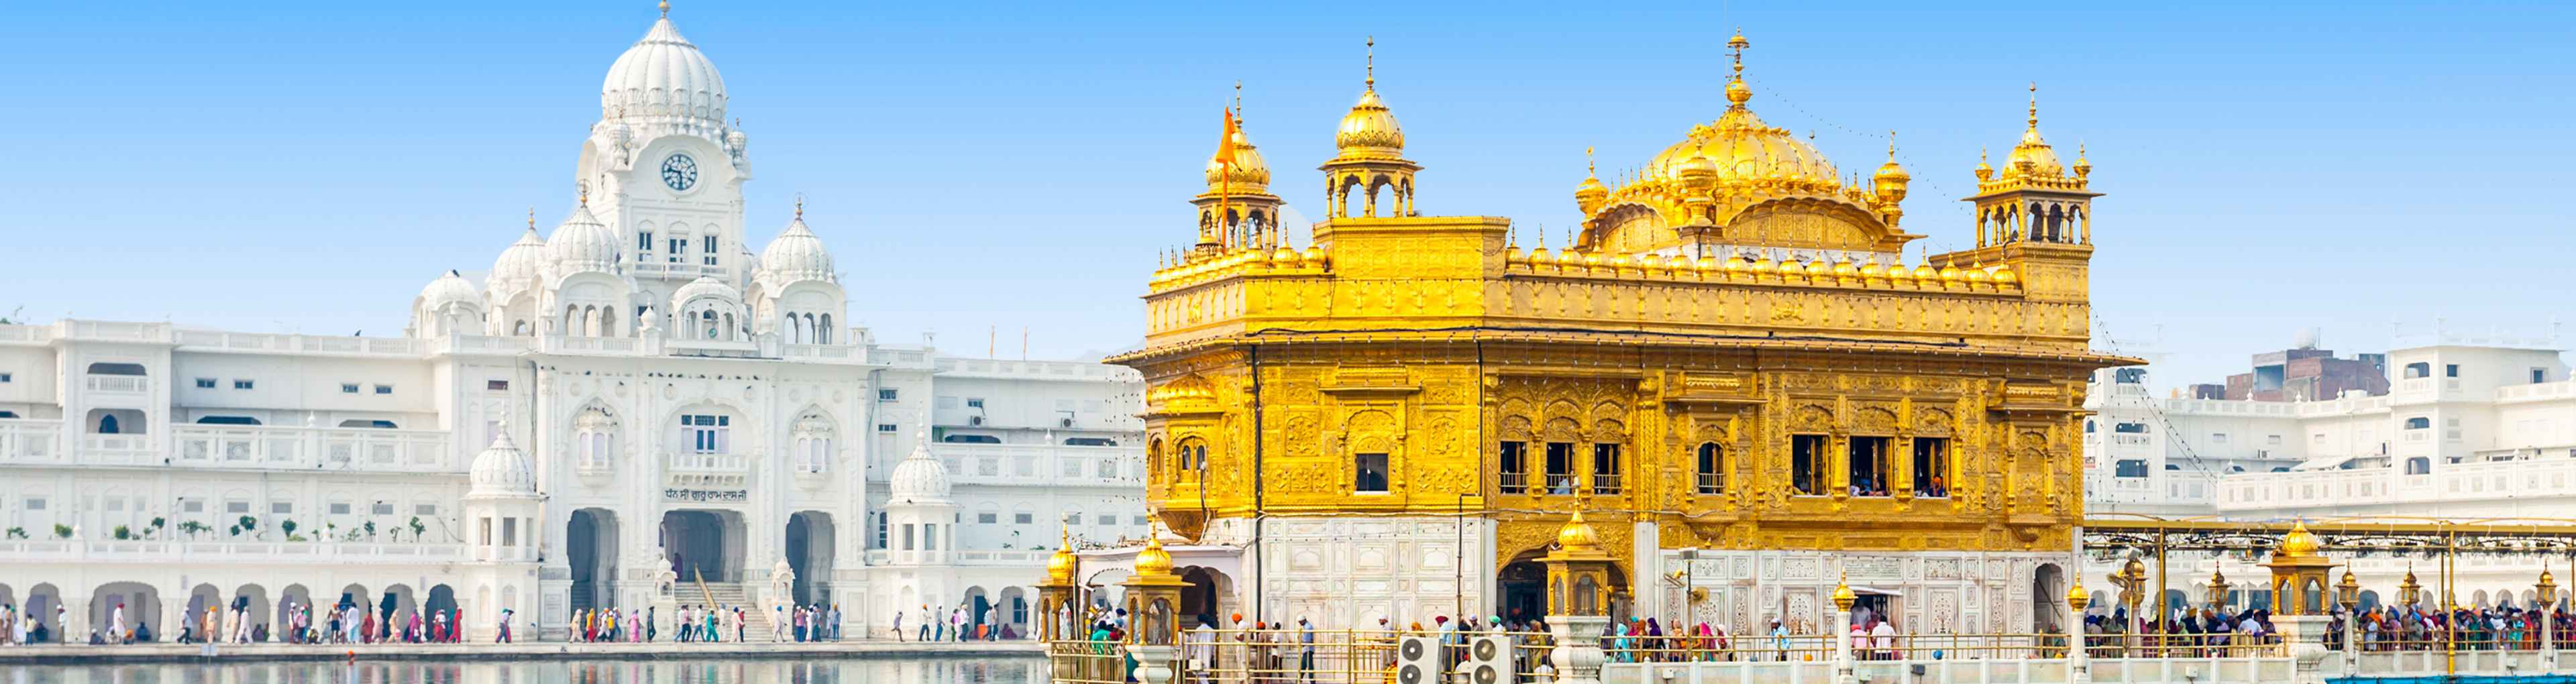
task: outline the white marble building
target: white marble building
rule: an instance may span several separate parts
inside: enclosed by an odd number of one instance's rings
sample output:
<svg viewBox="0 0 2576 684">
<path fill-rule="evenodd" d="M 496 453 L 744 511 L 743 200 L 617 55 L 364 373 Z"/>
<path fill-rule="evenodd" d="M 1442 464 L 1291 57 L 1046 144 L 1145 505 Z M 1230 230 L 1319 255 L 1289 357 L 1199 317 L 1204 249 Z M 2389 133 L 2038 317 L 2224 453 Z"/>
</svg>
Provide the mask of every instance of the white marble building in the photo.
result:
<svg viewBox="0 0 2576 684">
<path fill-rule="evenodd" d="M 196 330 L 167 324 L 72 320 L 0 327 L 0 597 L 44 617 L 61 605 L 77 638 L 122 604 L 166 639 L 176 615 L 246 601 L 259 622 L 274 622 L 282 605 L 359 601 L 408 608 L 460 608 L 479 639 L 511 608 L 521 632 L 559 633 L 575 608 L 661 608 L 710 603 L 767 607 L 783 601 L 842 605 L 851 637 L 903 601 L 970 608 L 983 622 L 1023 621 L 1059 519 L 1084 512 L 1075 534 L 1114 539 L 1143 529 L 1125 515 L 1141 492 L 1140 383 L 1128 369 L 1097 364 L 939 358 L 931 347 L 882 344 L 847 318 L 850 297 L 823 242 L 798 214 L 755 256 L 740 189 L 752 176 L 745 132 L 727 122 L 725 88 L 711 61 L 664 17 L 612 64 L 601 90 L 601 116 L 579 149 L 577 208 L 546 233 L 532 221 L 486 272 L 448 271 L 413 299 L 404 337 L 337 337 Z M 885 542 L 897 515 L 941 543 L 913 550 Z M 895 464 L 915 451 L 933 458 L 928 469 Z M 915 473 L 913 489 L 887 483 L 897 471 Z"/>
<path fill-rule="evenodd" d="M 2359 516 L 2467 521 L 2494 518 L 2576 518 L 2576 386 L 2554 337 L 2514 337 L 2435 331 L 2401 336 L 2387 358 L 2391 393 L 2380 397 L 2354 392 L 2332 399 L 2281 402 L 2158 398 L 2145 367 L 2099 371 L 2087 401 L 2093 415 L 2085 439 L 2089 514 L 2312 521 Z M 2490 605 L 2506 595 L 2523 606 L 2541 569 L 2536 559 L 2477 556 L 2461 561 L 2460 603 Z M 2186 584 L 2205 583 L 2213 567 L 2242 580 L 2258 580 L 2263 570 L 2237 561 L 2201 558 L 2176 566 L 2172 590 L 2197 603 L 2206 593 Z M 2410 558 L 2361 558 L 2354 572 L 2378 600 L 2408 572 Z M 2087 568 L 2087 586 L 2103 586 L 2110 560 Z M 2412 559 L 2422 583 L 2433 585 L 2432 560 Z M 2562 558 L 2556 572 L 2570 572 Z"/>
</svg>

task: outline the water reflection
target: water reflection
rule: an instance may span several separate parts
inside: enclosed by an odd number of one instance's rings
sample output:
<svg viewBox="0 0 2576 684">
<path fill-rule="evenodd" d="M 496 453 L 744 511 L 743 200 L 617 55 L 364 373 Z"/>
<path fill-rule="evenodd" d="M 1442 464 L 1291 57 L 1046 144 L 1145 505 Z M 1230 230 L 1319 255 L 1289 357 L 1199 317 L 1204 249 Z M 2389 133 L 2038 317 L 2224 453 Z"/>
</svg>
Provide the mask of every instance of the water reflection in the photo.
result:
<svg viewBox="0 0 2576 684">
<path fill-rule="evenodd" d="M 890 658 L 723 660 L 475 661 L 381 661 L 356 663 L 304 662 L 241 664 L 158 664 L 43 666 L 0 666 L 0 684 L 773 684 L 1039 684 L 1045 682 L 1043 658 L 965 656 L 948 658 Z"/>
</svg>

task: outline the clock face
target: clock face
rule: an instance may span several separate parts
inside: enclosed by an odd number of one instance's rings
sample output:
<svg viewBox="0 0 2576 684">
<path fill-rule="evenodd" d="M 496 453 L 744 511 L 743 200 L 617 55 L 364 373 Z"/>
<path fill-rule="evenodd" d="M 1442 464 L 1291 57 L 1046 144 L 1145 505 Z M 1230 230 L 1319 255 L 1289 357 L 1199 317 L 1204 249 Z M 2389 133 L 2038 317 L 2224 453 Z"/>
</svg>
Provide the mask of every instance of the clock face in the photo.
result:
<svg viewBox="0 0 2576 684">
<path fill-rule="evenodd" d="M 694 159 L 684 153 L 675 153 L 666 158 L 660 167 L 661 178 L 668 187 L 675 191 L 686 191 L 693 187 L 698 179 L 698 169 Z"/>
</svg>

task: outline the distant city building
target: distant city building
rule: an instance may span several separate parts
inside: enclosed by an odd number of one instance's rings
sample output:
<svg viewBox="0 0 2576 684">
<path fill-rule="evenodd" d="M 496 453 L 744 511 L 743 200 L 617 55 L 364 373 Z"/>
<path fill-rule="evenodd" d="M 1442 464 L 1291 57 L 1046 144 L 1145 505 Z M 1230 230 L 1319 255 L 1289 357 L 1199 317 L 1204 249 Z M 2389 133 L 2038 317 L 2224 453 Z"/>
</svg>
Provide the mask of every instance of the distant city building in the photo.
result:
<svg viewBox="0 0 2576 684">
<path fill-rule="evenodd" d="M 2352 516 L 2469 521 L 2502 517 L 2565 517 L 2576 508 L 2576 388 L 2554 339 L 2434 333 L 2404 338 L 2390 353 L 2335 360 L 2322 350 L 2292 350 L 2256 356 L 2259 376 L 2267 359 L 2295 369 L 2303 361 L 2331 360 L 2349 367 L 2376 363 L 2385 375 L 2328 397 L 2297 399 L 2158 398 L 2148 391 L 2146 367 L 2099 370 L 2088 395 L 2084 442 L 2089 513 L 2097 515 L 2217 516 L 2247 520 L 2324 520 Z M 2462 603 L 2497 600 L 2481 589 L 2527 588 L 2540 566 L 2522 560 L 2463 565 Z M 2391 586 L 2407 571 L 2406 558 L 2385 556 L 2360 559 L 2356 572 L 2366 586 Z M 2260 568 L 2224 566 L 2230 577 L 2259 579 Z M 2287 388 L 2302 376 L 2323 383 L 2323 374 L 2281 375 Z M 2372 385 L 2392 388 L 2384 394 L 2371 394 Z"/>
<path fill-rule="evenodd" d="M 2232 375 L 2227 378 L 2221 394 L 2215 396 L 2203 389 L 2208 385 L 2195 385 L 2191 397 L 2262 401 L 2297 401 L 2340 397 L 2353 390 L 2372 396 L 2388 394 L 2390 385 L 2386 372 L 2386 354 L 2358 354 L 2348 359 L 2335 357 L 2333 350 L 2319 349 L 2312 333 L 2299 347 L 2254 355 L 2251 372 Z"/>
</svg>

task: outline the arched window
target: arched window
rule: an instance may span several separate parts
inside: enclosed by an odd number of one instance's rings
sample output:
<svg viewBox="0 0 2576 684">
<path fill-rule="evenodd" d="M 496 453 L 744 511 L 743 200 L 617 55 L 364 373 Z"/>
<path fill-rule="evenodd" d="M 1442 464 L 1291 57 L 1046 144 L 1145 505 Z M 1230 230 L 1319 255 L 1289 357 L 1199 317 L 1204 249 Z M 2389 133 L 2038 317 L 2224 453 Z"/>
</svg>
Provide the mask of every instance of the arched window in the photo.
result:
<svg viewBox="0 0 2576 684">
<path fill-rule="evenodd" d="M 578 467 L 585 472 L 604 472 L 610 470 L 614 465 L 613 436 L 616 424 L 613 418 L 605 410 L 594 407 L 583 411 L 574 424 L 575 440 Z"/>
<path fill-rule="evenodd" d="M 825 313 L 820 316 L 815 332 L 815 342 L 819 344 L 833 344 L 833 323 L 831 314 Z"/>
<path fill-rule="evenodd" d="M 703 337 L 710 340 L 718 338 L 718 322 L 716 314 L 712 309 L 702 310 L 700 316 L 703 332 Z"/>
<path fill-rule="evenodd" d="M 2422 475 L 2429 474 L 2431 461 L 2429 457 L 2410 457 L 2405 463 L 2405 475 Z"/>
<path fill-rule="evenodd" d="M 1723 494 L 1725 487 L 1725 477 L 1722 447 L 1713 441 L 1700 444 L 1697 450 L 1696 489 L 1698 494 L 1706 495 Z"/>
<path fill-rule="evenodd" d="M 2406 430 L 2412 430 L 2429 429 L 2430 422 L 2428 417 L 2419 416 L 2407 418 L 2404 424 Z"/>
<path fill-rule="evenodd" d="M 829 471 L 836 432 L 831 421 L 821 413 L 809 412 L 799 418 L 792 428 L 794 466 L 802 473 L 823 473 Z"/>
<path fill-rule="evenodd" d="M 2430 362 L 2414 362 L 2406 365 L 2403 370 L 2402 377 L 2408 379 L 2430 377 Z"/>
</svg>

